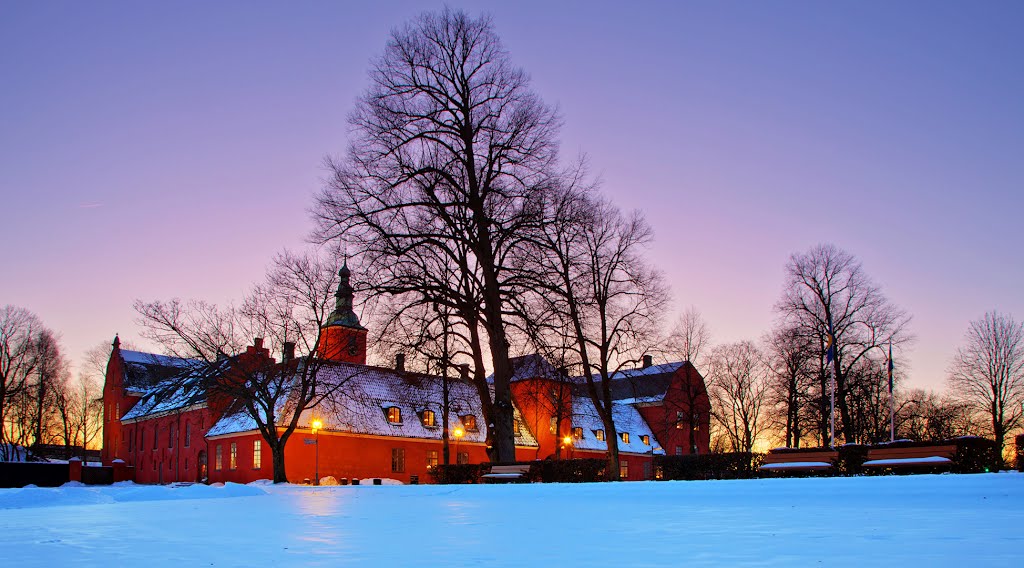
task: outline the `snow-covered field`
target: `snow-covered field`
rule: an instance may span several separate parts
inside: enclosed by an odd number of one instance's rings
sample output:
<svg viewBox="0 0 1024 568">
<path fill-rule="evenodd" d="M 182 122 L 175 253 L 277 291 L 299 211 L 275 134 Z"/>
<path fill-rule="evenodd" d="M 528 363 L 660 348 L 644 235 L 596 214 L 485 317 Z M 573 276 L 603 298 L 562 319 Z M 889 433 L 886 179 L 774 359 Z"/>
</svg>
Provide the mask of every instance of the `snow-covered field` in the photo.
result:
<svg viewBox="0 0 1024 568">
<path fill-rule="evenodd" d="M 742 565 L 803 566 L 807 565 L 1020 566 L 1024 549 L 1024 473 L 690 482 L 460 486 L 195 486 L 179 488 L 136 486 L 0 489 L 0 566 L 108 565 L 113 566 L 287 566 L 302 565 L 415 566 L 623 566 Z"/>
</svg>

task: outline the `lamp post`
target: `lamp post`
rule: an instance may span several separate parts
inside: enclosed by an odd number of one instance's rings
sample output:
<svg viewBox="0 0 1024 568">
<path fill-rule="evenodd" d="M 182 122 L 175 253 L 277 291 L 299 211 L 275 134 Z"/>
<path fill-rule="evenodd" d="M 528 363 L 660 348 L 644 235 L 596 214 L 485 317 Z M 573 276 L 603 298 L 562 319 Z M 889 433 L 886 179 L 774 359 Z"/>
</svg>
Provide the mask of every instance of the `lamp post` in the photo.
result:
<svg viewBox="0 0 1024 568">
<path fill-rule="evenodd" d="M 456 456 L 457 458 L 456 461 L 458 465 L 459 448 L 459 444 L 464 434 L 464 430 L 460 427 L 458 427 L 454 430 L 453 434 L 456 440 Z"/>
<path fill-rule="evenodd" d="M 571 451 L 573 448 L 573 438 L 571 435 L 567 435 L 562 438 L 563 448 L 565 451 L 567 459 L 572 459 Z"/>
<path fill-rule="evenodd" d="M 318 434 L 322 426 L 322 422 L 317 419 L 312 422 L 312 429 L 315 439 L 315 478 L 314 485 L 319 485 L 318 456 L 319 453 Z"/>
</svg>

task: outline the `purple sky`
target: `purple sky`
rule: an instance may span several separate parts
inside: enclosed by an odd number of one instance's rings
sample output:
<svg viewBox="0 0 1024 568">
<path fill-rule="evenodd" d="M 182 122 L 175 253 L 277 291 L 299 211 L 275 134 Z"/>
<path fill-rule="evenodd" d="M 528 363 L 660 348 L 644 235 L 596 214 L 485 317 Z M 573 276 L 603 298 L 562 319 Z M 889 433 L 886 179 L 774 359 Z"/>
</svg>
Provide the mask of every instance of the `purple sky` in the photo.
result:
<svg viewBox="0 0 1024 568">
<path fill-rule="evenodd" d="M 771 327 L 788 256 L 829 241 L 858 256 L 892 301 L 911 312 L 917 343 L 904 353 L 910 386 L 941 388 L 948 363 L 969 321 L 994 308 L 1024 319 L 1024 224 L 1020 219 L 1024 203 L 1024 4 L 1017 2 L 546 3 L 447 3 L 490 12 L 514 62 L 531 73 L 537 92 L 564 112 L 563 153 L 567 159 L 585 152 L 611 198 L 624 207 L 643 209 L 657 233 L 651 256 L 667 273 L 679 309 L 693 304 L 705 315 L 718 342 L 757 338 Z M 0 243 L 0 301 L 29 308 L 59 333 L 72 358 L 116 333 L 140 344 L 131 306 L 133 299 L 200 298 L 222 303 L 239 297 L 262 273 L 276 250 L 300 246 L 310 226 L 307 213 L 322 176 L 321 159 L 346 147 L 346 115 L 365 86 L 367 62 L 382 51 L 389 30 L 437 2 L 32 3 L 0 2 Z"/>
</svg>

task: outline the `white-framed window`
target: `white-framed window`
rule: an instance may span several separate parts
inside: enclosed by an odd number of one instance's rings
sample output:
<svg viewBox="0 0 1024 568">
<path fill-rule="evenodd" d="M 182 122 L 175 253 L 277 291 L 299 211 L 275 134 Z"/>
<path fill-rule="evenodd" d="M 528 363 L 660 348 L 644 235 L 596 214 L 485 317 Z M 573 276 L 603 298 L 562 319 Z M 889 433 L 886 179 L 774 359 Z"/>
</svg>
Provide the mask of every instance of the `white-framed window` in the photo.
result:
<svg viewBox="0 0 1024 568">
<path fill-rule="evenodd" d="M 405 473 L 405 448 L 392 448 L 392 473 Z"/>
<path fill-rule="evenodd" d="M 676 416 L 676 420 L 675 427 L 678 429 L 684 429 L 684 413 L 681 411 L 677 411 Z"/>
<path fill-rule="evenodd" d="M 221 444 L 215 447 L 215 470 L 221 470 L 223 465 L 223 453 Z"/>
<path fill-rule="evenodd" d="M 253 469 L 261 469 L 262 455 L 262 440 L 254 440 L 253 445 Z"/>
<path fill-rule="evenodd" d="M 620 479 L 624 479 L 628 478 L 629 474 L 629 465 L 627 461 L 620 461 Z"/>
<path fill-rule="evenodd" d="M 572 430 L 572 435 L 573 439 L 577 440 L 581 440 L 583 437 L 583 428 L 581 427 L 573 427 Z"/>
<path fill-rule="evenodd" d="M 469 457 L 468 452 L 457 452 L 457 458 L 456 462 L 460 465 L 464 465 L 469 463 Z"/>
<path fill-rule="evenodd" d="M 439 462 L 437 450 L 427 450 L 426 455 L 426 466 L 428 470 L 433 468 L 437 466 Z"/>
<path fill-rule="evenodd" d="M 233 470 L 237 469 L 237 442 L 232 442 L 230 446 L 230 452 L 229 469 Z"/>
<path fill-rule="evenodd" d="M 402 424 L 401 408 L 396 406 L 392 406 L 387 408 L 387 419 L 389 423 L 394 424 Z"/>
</svg>

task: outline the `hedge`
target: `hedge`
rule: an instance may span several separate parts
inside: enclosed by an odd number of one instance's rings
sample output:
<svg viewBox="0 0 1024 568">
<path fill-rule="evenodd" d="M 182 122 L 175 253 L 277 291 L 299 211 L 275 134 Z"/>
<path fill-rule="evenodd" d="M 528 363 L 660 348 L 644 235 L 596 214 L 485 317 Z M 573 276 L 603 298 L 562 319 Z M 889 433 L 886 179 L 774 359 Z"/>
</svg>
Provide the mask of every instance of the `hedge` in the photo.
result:
<svg viewBox="0 0 1024 568">
<path fill-rule="evenodd" d="M 431 468 L 429 473 L 434 483 L 441 484 L 453 484 L 478 483 L 483 470 L 490 469 L 490 463 L 484 464 L 460 464 L 438 465 Z"/>
<path fill-rule="evenodd" d="M 757 454 L 746 452 L 697 454 L 677 456 L 655 456 L 655 465 L 663 480 L 697 480 L 720 479 L 745 479 L 754 478 L 762 460 L 762 454 Z"/>
<path fill-rule="evenodd" d="M 529 462 L 531 468 L 529 474 L 532 481 L 540 481 L 546 483 L 571 483 L 607 481 L 606 473 L 607 461 L 599 458 L 584 458 L 586 459 L 548 460 Z"/>
</svg>

